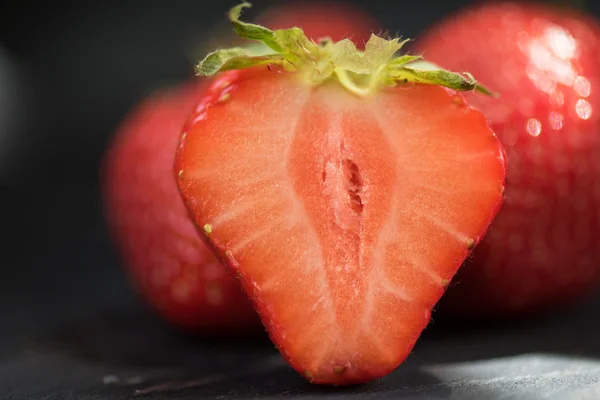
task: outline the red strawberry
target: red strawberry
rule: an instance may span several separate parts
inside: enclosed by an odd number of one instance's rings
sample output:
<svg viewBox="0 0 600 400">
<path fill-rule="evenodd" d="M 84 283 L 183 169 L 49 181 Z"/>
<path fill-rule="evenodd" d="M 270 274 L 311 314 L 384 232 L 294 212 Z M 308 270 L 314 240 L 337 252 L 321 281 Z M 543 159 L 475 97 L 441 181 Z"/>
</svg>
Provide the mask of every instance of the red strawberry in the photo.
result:
<svg viewBox="0 0 600 400">
<path fill-rule="evenodd" d="M 229 16 L 240 36 L 262 41 L 274 51 L 261 57 L 234 48 L 211 53 L 198 67 L 199 74 L 206 75 L 237 68 L 218 77 L 186 126 L 176 160 L 176 169 L 180 190 L 198 226 L 204 228 L 208 241 L 240 279 L 256 307 L 272 339 L 291 366 L 313 383 L 346 384 L 365 382 L 389 373 L 407 357 L 450 279 L 486 229 L 501 203 L 504 174 L 503 149 L 480 113 L 467 106 L 460 94 L 441 85 L 464 90 L 474 89 L 476 82 L 447 71 L 425 70 L 412 56 L 391 57 L 403 44 L 372 36 L 363 54 L 349 41 L 318 44 L 308 40 L 299 29 L 273 31 L 239 22 L 239 14 L 246 3 L 232 9 Z"/>
<path fill-rule="evenodd" d="M 107 218 L 126 265 L 143 297 L 165 318 L 178 326 L 205 330 L 244 327 L 258 324 L 256 314 L 238 284 L 201 240 L 189 217 L 172 175 L 172 168 L 179 135 L 186 118 L 206 88 L 204 81 L 197 81 L 167 92 L 159 92 L 149 97 L 128 115 L 117 134 L 106 159 L 104 175 Z"/>
<path fill-rule="evenodd" d="M 506 148 L 508 163 L 507 185 L 505 205 L 482 243 L 457 278 L 458 284 L 449 291 L 442 302 L 449 312 L 480 316 L 511 315 L 551 309 L 590 292 L 600 281 L 600 118 L 600 57 L 600 30 L 597 22 L 581 14 L 539 6 L 506 3 L 478 7 L 466 10 L 438 24 L 418 41 L 418 49 L 431 60 L 446 68 L 460 70 L 467 69 L 501 95 L 492 101 L 482 96 L 467 95 L 469 101 L 484 113 Z"/>
<path fill-rule="evenodd" d="M 246 328 L 260 327 L 256 313 L 234 279 L 200 240 L 180 197 L 172 172 L 175 151 L 182 125 L 204 91 L 204 82 L 190 82 L 175 89 L 150 96 L 127 116 L 115 138 L 105 164 L 105 193 L 107 217 L 117 246 L 130 273 L 143 298 L 166 319 L 179 326 L 191 330 L 246 333 Z M 333 8 L 331 3 L 301 7 L 297 4 L 279 6 L 258 19 L 276 26 L 289 23 L 304 26 L 316 37 L 328 35 L 338 38 L 345 33 L 357 32 L 357 38 L 366 39 L 374 23 L 357 9 L 346 7 L 340 11 Z"/>
</svg>

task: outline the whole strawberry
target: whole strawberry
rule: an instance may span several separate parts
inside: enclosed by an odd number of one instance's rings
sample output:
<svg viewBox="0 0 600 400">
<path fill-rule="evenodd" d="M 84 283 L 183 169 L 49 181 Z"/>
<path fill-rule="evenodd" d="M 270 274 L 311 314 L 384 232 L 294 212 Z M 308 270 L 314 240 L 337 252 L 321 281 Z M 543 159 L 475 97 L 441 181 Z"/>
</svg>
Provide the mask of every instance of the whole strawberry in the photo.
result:
<svg viewBox="0 0 600 400">
<path fill-rule="evenodd" d="M 106 158 L 103 172 L 106 215 L 116 245 L 140 295 L 164 318 L 179 327 L 194 331 L 245 334 L 249 329 L 260 328 L 259 319 L 237 282 L 203 243 L 191 221 L 177 188 L 172 172 L 174 157 L 183 124 L 203 96 L 207 82 L 200 80 L 191 80 L 187 83 L 149 96 L 126 116 L 115 137 Z M 302 6 L 298 3 L 278 6 L 258 19 L 277 27 L 287 24 L 303 26 L 314 37 L 332 36 L 339 39 L 346 34 L 360 40 L 366 40 L 375 24 L 371 18 L 356 8 L 348 7 L 338 10 L 329 2 L 318 4 L 314 2 Z"/>
<path fill-rule="evenodd" d="M 480 112 L 467 105 L 458 91 L 482 89 L 471 77 L 437 69 L 413 55 L 395 56 L 404 43 L 372 36 L 360 52 L 350 40 L 312 42 L 299 28 L 274 30 L 240 21 L 240 12 L 250 4 L 244 3 L 230 10 L 229 17 L 238 35 L 261 42 L 271 51 L 255 54 L 252 50 L 237 48 L 216 50 L 196 66 L 200 76 L 218 75 L 184 128 L 174 167 L 179 187 L 197 226 L 228 267 L 235 273 L 252 300 L 270 336 L 290 365 L 310 382 L 325 384 L 349 384 L 365 382 L 388 374 L 406 358 L 430 318 L 431 310 L 464 260 L 483 235 L 501 204 L 505 170 L 503 149 Z"/>
<path fill-rule="evenodd" d="M 467 95 L 469 101 L 484 112 L 506 149 L 508 169 L 505 204 L 486 237 L 457 276 L 457 282 L 444 297 L 441 307 L 453 313 L 480 316 L 511 315 L 547 310 L 588 293 L 598 286 L 600 279 L 600 92 L 600 55 L 599 26 L 595 20 L 578 13 L 536 5 L 501 3 L 480 6 L 463 11 L 439 23 L 423 36 L 417 44 L 418 51 L 440 66 L 453 70 L 467 69 L 501 96 L 497 99 Z"/>
</svg>

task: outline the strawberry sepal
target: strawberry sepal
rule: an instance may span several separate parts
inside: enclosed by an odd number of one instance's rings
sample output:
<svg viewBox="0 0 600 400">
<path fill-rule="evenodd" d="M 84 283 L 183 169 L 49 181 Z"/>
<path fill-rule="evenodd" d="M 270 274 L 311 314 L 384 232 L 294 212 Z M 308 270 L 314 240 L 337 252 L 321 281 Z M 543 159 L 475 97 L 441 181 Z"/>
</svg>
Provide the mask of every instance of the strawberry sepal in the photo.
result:
<svg viewBox="0 0 600 400">
<path fill-rule="evenodd" d="M 228 16 L 237 35 L 246 39 L 257 41 L 264 46 L 243 47 L 221 49 L 211 53 L 196 66 L 196 74 L 200 76 L 211 76 L 223 71 L 244 69 L 264 65 L 275 65 L 288 72 L 300 72 L 309 84 L 318 85 L 332 79 L 336 80 L 344 87 L 356 95 L 364 96 L 386 87 L 393 87 L 410 83 L 429 84 L 442 86 L 459 91 L 476 91 L 489 95 L 494 95 L 491 91 L 478 83 L 471 74 L 448 71 L 425 61 L 420 55 L 397 54 L 408 40 L 386 39 L 373 34 L 365 45 L 365 50 L 359 50 L 351 40 L 347 39 L 335 42 L 325 38 L 316 43 L 308 38 L 300 28 L 295 27 L 287 29 L 271 30 L 265 27 L 240 20 L 242 10 L 252 6 L 245 1 L 229 10 Z"/>
</svg>

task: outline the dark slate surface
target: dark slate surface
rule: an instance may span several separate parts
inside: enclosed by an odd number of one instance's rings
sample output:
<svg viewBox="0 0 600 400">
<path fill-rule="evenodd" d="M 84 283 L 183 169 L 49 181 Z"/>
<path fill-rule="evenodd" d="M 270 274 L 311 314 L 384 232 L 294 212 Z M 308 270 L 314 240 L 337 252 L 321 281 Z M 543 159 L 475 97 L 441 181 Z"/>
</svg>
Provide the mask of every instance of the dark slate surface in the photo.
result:
<svg viewBox="0 0 600 400">
<path fill-rule="evenodd" d="M 105 143 L 119 119 L 137 99 L 161 84 L 180 81 L 190 73 L 189 49 L 233 2 L 191 0 L 172 2 L 152 0 L 141 2 L 61 1 L 46 3 L 31 1 L 5 1 L 0 10 L 0 57 L 12 57 L 12 89 L 21 95 L 0 103 L 0 115 L 12 114 L 21 125 L 2 130 L 3 149 L 11 142 L 10 157 L 2 156 L 0 181 L 0 399 L 237 399 L 287 397 L 301 398 L 436 399 L 599 399 L 600 326 L 598 300 L 545 318 L 500 324 L 468 324 L 458 321 L 443 321 L 437 314 L 407 362 L 390 376 L 366 386 L 344 389 L 324 389 L 311 386 L 287 367 L 265 337 L 235 343 L 190 337 L 164 327 L 140 305 L 131 292 L 107 240 L 98 200 L 98 170 Z M 361 2 L 380 17 L 391 30 L 413 37 L 430 22 L 468 1 L 423 1 L 410 3 L 410 13 L 403 2 L 373 0 Z M 599 5 L 589 2 L 590 9 Z"/>
<path fill-rule="evenodd" d="M 0 296 L 0 399 L 124 399 L 137 397 L 151 399 L 237 399 L 291 397 L 303 399 L 330 398 L 405 399 L 522 399 L 593 400 L 600 394 L 600 345 L 600 326 L 593 316 L 598 305 L 593 302 L 561 314 L 529 321 L 475 325 L 435 318 L 407 362 L 391 375 L 368 385 L 344 389 L 325 389 L 309 385 L 286 365 L 266 338 L 258 337 L 236 342 L 188 336 L 165 327 L 140 307 L 118 274 L 91 275 L 66 269 L 52 272 L 54 281 L 77 289 L 64 289 L 45 286 L 52 281 L 24 276 L 18 291 Z M 76 240 L 80 227 L 72 226 L 72 243 L 87 249 L 92 246 L 93 234 L 86 240 Z"/>
</svg>

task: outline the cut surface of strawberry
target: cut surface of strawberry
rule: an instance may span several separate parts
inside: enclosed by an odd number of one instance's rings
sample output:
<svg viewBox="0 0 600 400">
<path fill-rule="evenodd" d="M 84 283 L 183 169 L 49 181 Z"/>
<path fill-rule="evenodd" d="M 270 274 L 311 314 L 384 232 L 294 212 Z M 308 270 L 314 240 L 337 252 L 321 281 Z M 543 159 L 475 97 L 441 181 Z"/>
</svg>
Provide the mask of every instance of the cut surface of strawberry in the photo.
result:
<svg viewBox="0 0 600 400">
<path fill-rule="evenodd" d="M 458 92 L 443 86 L 474 90 L 476 83 L 457 74 L 413 69 L 391 57 L 402 44 L 373 37 L 362 54 L 347 42 L 317 47 L 295 30 L 268 32 L 237 20 L 243 4 L 229 14 L 237 30 L 251 36 L 259 29 L 268 41 L 278 36 L 280 52 L 255 57 L 232 49 L 212 54 L 198 67 L 201 74 L 230 69 L 227 65 L 244 65 L 250 68 L 221 73 L 186 126 L 177 155 L 176 170 L 179 188 L 198 226 L 204 230 L 208 241 L 229 267 L 235 271 L 255 305 L 270 336 L 290 365 L 313 383 L 346 384 L 365 382 L 389 373 L 405 359 L 430 318 L 430 312 L 458 268 L 488 227 L 501 203 L 504 178 L 504 153 L 481 113 L 468 106 Z M 344 65 L 325 78 L 317 58 L 331 54 L 337 66 Z M 304 49 L 317 49 L 304 58 L 284 47 L 291 34 Z M 373 70 L 363 60 L 375 60 Z M 358 69 L 365 72 L 361 77 L 354 75 Z"/>
</svg>

